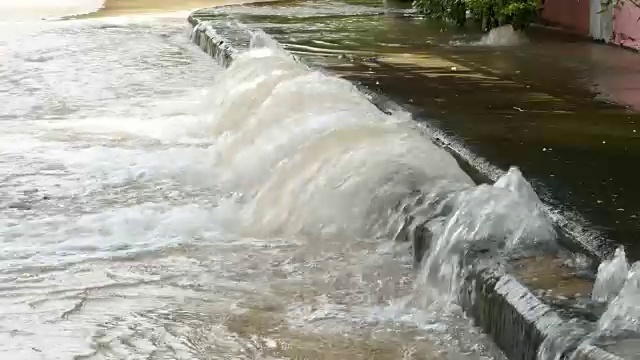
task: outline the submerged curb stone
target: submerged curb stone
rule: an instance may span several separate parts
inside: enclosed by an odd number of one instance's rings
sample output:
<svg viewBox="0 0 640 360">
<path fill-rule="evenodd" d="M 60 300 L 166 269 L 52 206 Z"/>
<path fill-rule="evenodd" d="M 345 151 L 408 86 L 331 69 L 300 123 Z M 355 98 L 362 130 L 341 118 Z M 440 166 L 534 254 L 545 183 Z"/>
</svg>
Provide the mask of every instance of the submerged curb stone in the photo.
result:
<svg viewBox="0 0 640 360">
<path fill-rule="evenodd" d="M 509 359 L 521 359 L 531 360 L 538 359 L 539 350 L 546 341 L 550 349 L 558 359 L 568 359 L 573 352 L 583 341 L 588 332 L 585 328 L 574 324 L 569 324 L 558 316 L 550 307 L 539 299 L 527 288 L 498 265 L 487 267 L 481 267 L 473 269 L 466 278 L 463 284 L 461 292 L 461 304 L 465 311 L 499 346 Z"/>
<path fill-rule="evenodd" d="M 549 306 L 537 297 L 514 277 L 506 272 L 503 265 L 495 264 L 486 266 L 477 266 L 470 270 L 461 287 L 461 304 L 465 311 L 494 341 L 510 360 L 537 360 L 542 346 L 553 350 L 550 359 L 600 360 L 624 360 L 598 347 L 584 343 L 588 334 L 587 327 L 564 320 Z M 242 50 L 247 49 L 255 33 L 253 30 L 218 14 L 219 8 L 198 10 L 187 18 L 193 28 L 191 40 L 218 62 L 221 66 L 228 67 Z M 492 182 L 485 177 L 459 154 L 438 139 L 434 139 L 436 143 L 449 151 L 476 183 Z M 384 112 L 402 108 L 386 97 L 362 87 L 358 87 L 369 100 Z M 230 5 L 223 8 L 231 8 L 237 5 Z M 573 247 L 582 248 L 574 243 Z"/>
</svg>

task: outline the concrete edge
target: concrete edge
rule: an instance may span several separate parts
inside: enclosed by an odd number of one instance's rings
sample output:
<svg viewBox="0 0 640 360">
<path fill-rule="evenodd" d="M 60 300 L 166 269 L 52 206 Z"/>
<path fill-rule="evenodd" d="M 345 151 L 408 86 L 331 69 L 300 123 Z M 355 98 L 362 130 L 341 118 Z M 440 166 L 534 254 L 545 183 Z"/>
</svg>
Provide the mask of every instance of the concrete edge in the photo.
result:
<svg viewBox="0 0 640 360">
<path fill-rule="evenodd" d="M 202 49 L 206 53 L 217 61 L 222 67 L 228 67 L 237 55 L 238 51 L 234 46 L 229 43 L 225 37 L 220 35 L 212 28 L 207 26 L 205 22 L 199 22 L 192 14 L 187 18 L 192 27 L 191 41 Z"/>
<path fill-rule="evenodd" d="M 569 359 L 572 355 L 579 356 L 576 360 L 623 360 L 600 348 L 583 344 L 589 334 L 576 324 L 569 324 L 558 316 L 554 311 L 511 275 L 507 274 L 502 266 L 500 264 L 484 267 L 476 267 L 469 272 L 462 285 L 460 297 L 462 307 L 469 317 L 491 337 L 510 360 L 536 360 L 543 344 L 548 343 L 555 344 L 554 350 L 561 355 L 556 359 Z M 193 28 L 191 40 L 224 67 L 229 67 L 239 52 L 227 38 L 210 26 L 208 21 L 201 22 L 192 13 L 188 19 Z M 478 183 L 492 182 L 461 155 L 438 139 L 434 142 L 451 153 L 465 171 Z M 355 84 L 358 89 L 377 107 L 388 114 L 392 109 L 405 110 L 399 105 L 385 97 Z M 245 35 L 250 38 L 254 35 L 250 29 L 244 29 Z M 561 337 L 558 329 L 564 329 Z M 566 337 L 567 333 L 574 334 Z"/>
<path fill-rule="evenodd" d="M 493 339 L 509 359 L 535 360 L 540 358 L 539 354 L 542 347 L 547 346 L 555 359 L 568 359 L 585 339 L 588 333 L 587 327 L 569 323 L 563 320 L 547 305 L 540 300 L 527 288 L 512 276 L 508 274 L 498 264 L 490 267 L 480 267 L 472 269 L 463 283 L 460 296 L 461 304 L 467 315 Z"/>
</svg>

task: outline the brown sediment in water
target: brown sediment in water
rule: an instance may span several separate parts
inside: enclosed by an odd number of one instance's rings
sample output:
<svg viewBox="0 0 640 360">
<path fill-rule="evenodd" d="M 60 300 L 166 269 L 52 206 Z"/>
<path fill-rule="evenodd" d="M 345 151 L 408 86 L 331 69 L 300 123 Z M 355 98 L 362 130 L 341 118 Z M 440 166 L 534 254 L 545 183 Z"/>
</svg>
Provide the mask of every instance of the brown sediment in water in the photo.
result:
<svg viewBox="0 0 640 360">
<path fill-rule="evenodd" d="M 543 290 L 555 296 L 573 297 L 590 296 L 593 286 L 592 282 L 578 276 L 575 270 L 566 265 L 564 259 L 547 255 L 521 259 L 512 262 L 513 272 L 516 277 L 530 288 Z"/>
<path fill-rule="evenodd" d="M 104 6 L 96 12 L 79 17 L 91 17 L 112 16 L 155 13 L 188 10 L 193 10 L 205 7 L 212 7 L 247 3 L 258 2 L 261 0 L 106 0 Z"/>
<path fill-rule="evenodd" d="M 255 353 L 267 357 L 279 357 L 295 359 L 372 359 L 389 360 L 409 357 L 418 360 L 440 360 L 448 357 L 446 352 L 437 348 L 431 341 L 423 339 L 416 339 L 416 335 L 410 330 L 403 332 L 392 333 L 382 338 L 366 332 L 353 332 L 346 336 L 340 333 L 329 333 L 320 331 L 311 333 L 288 326 L 285 319 L 267 309 L 253 308 L 242 314 L 229 317 L 225 323 L 227 329 L 234 334 L 253 343 Z"/>
</svg>

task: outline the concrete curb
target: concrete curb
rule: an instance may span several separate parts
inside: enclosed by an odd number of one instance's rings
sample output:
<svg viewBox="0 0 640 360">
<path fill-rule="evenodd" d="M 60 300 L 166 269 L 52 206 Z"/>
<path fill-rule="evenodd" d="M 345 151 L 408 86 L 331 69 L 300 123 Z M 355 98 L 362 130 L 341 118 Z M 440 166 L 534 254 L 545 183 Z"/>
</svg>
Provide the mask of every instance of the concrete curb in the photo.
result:
<svg viewBox="0 0 640 360">
<path fill-rule="evenodd" d="M 235 46 L 231 45 L 229 38 L 212 26 L 212 23 L 197 19 L 193 16 L 198 12 L 192 14 L 188 17 L 188 21 L 193 28 L 191 38 L 192 42 L 199 46 L 202 50 L 216 60 L 221 66 L 228 67 L 236 56 L 238 52 Z M 250 38 L 251 34 L 245 34 L 245 36 Z"/>
<path fill-rule="evenodd" d="M 565 321 L 554 310 L 537 297 L 514 277 L 506 272 L 502 264 L 478 265 L 470 271 L 461 287 L 460 301 L 465 311 L 495 342 L 503 351 L 508 358 L 514 360 L 538 360 L 540 350 L 543 346 L 551 349 L 554 354 L 560 354 L 554 359 L 568 359 L 573 356 L 580 360 L 622 360 L 598 347 L 584 344 L 592 325 Z M 189 16 L 188 21 L 193 26 L 192 41 L 224 67 L 229 67 L 240 51 L 248 48 L 253 31 L 236 23 L 231 28 L 229 22 L 223 21 L 210 10 L 201 12 L 197 11 Z M 464 170 L 478 183 L 493 182 L 470 164 L 458 153 L 436 138 L 435 142 L 450 152 L 456 159 Z M 403 108 L 384 96 L 357 85 L 359 89 L 372 103 L 385 112 Z M 574 243 L 571 249 L 586 250 Z"/>
<path fill-rule="evenodd" d="M 509 359 L 535 360 L 539 358 L 540 349 L 546 341 L 555 355 L 560 353 L 558 359 L 568 359 L 573 352 L 580 344 L 588 333 L 588 327 L 568 323 L 560 318 L 551 308 L 535 296 L 515 278 L 507 273 L 499 265 L 490 267 L 481 267 L 473 269 L 468 275 L 464 282 L 461 292 L 461 304 L 465 311 L 498 345 Z"/>
</svg>

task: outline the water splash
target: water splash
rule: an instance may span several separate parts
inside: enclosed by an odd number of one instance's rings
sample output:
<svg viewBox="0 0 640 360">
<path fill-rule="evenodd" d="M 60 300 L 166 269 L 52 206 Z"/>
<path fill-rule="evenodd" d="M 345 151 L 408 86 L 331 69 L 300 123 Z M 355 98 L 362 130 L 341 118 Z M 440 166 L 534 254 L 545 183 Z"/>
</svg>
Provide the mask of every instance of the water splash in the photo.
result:
<svg viewBox="0 0 640 360">
<path fill-rule="evenodd" d="M 512 46 L 519 45 L 526 42 L 527 40 L 524 34 L 513 29 L 513 27 L 509 25 L 504 26 L 492 29 L 480 40 L 478 44 L 482 45 L 493 46 Z"/>
<path fill-rule="evenodd" d="M 481 46 L 493 46 L 497 47 L 504 46 L 513 46 L 520 45 L 528 41 L 526 37 L 522 32 L 515 31 L 511 25 L 506 25 L 492 29 L 479 40 L 472 42 L 453 42 L 452 45 Z"/>
<path fill-rule="evenodd" d="M 249 236 L 303 236 L 313 240 L 343 238 L 395 238 L 405 228 L 425 227 L 430 235 L 430 244 L 418 288 L 427 289 L 429 301 L 437 299 L 455 302 L 457 287 L 465 273 L 465 263 L 472 261 L 471 255 L 479 253 L 489 254 L 498 258 L 505 252 L 528 251 L 546 251 L 557 247 L 554 227 L 539 198 L 517 168 L 512 168 L 494 184 L 475 186 L 450 154 L 434 144 L 408 116 L 384 114 L 349 82 L 308 68 L 284 51 L 265 34 L 259 32 L 253 39 L 249 50 L 238 55 L 219 81 L 221 85 L 212 95 L 211 108 L 213 114 L 208 133 L 220 139 L 216 145 L 220 168 L 226 169 L 226 183 L 243 194 L 245 203 L 239 215 L 244 220 L 238 230 Z"/>
<path fill-rule="evenodd" d="M 74 22 L 78 27 L 38 33 L 11 43 L 12 65 L 3 75 L 24 78 L 43 85 L 36 98 L 53 101 L 32 109 L 33 92 L 22 90 L 12 103 L 2 148 L 7 154 L 8 189 L 33 201 L 34 211 L 10 210 L 1 228 L 11 253 L 2 254 L 3 270 L 2 322 L 18 330 L 0 334 L 2 346 L 14 358 L 90 356 L 97 349 L 96 357 L 215 357 L 256 358 L 262 355 L 258 337 L 281 339 L 297 353 L 300 347 L 319 351 L 346 342 L 344 354 L 372 354 L 385 345 L 390 353 L 404 345 L 418 344 L 419 354 L 435 354 L 424 346 L 439 340 L 437 348 L 464 350 L 460 357 L 478 358 L 491 343 L 462 319 L 442 317 L 440 312 L 407 310 L 371 317 L 372 310 L 411 292 L 414 277 L 405 254 L 380 254 L 381 240 L 389 209 L 417 189 L 434 192 L 438 187 L 470 189 L 474 186 L 450 155 L 430 142 L 408 116 L 386 115 L 370 104 L 350 83 L 309 69 L 277 50 L 255 45 L 221 76 L 207 56 L 179 41 L 182 28 L 162 22 L 131 26 L 112 20 Z M 56 55 L 46 62 L 23 62 L 19 59 L 51 52 Z M 55 112 L 61 98 L 74 110 L 72 114 Z M 313 309 L 308 320 L 286 309 Z M 271 328 L 271 324 L 293 325 L 303 321 L 303 328 Z M 370 349 L 371 333 L 383 339 Z M 283 357 L 288 355 L 268 352 L 263 357 Z M 11 91 L 22 88 L 5 80 Z M 353 339 L 366 344 L 354 350 Z"/>
<path fill-rule="evenodd" d="M 608 301 L 606 310 L 602 315 L 591 332 L 579 346 L 571 359 L 584 358 L 601 358 L 606 357 L 608 353 L 627 359 L 635 359 L 639 353 L 640 340 L 640 261 L 630 266 L 626 260 L 624 250 L 621 246 L 615 252 L 613 258 L 602 262 L 599 268 L 595 286 L 591 298 L 598 301 Z M 556 352 L 554 357 L 546 357 L 555 359 L 559 358 Z"/>
<path fill-rule="evenodd" d="M 247 52 L 240 54 L 219 80 L 220 86 L 212 95 L 211 108 L 213 114 L 208 133 L 220 139 L 216 145 L 220 167 L 225 169 L 228 183 L 246 195 L 248 201 L 242 215 L 244 219 L 244 231 L 253 235 L 306 235 L 313 238 L 333 236 L 369 237 L 377 235 L 378 224 L 386 217 L 390 207 L 418 188 L 432 189 L 440 182 L 471 184 L 470 180 L 448 153 L 431 142 L 408 117 L 391 116 L 380 111 L 348 81 L 311 70 L 258 33 Z"/>
<path fill-rule="evenodd" d="M 583 320 L 574 319 L 553 330 L 554 335 L 545 339 L 541 345 L 538 354 L 538 360 L 557 360 L 565 358 L 567 354 L 574 352 L 570 359 L 595 358 L 605 358 L 609 352 L 625 359 L 634 359 L 638 352 L 640 333 L 640 261 L 631 266 L 627 263 L 623 246 L 619 247 L 612 258 L 602 262 L 599 267 L 597 277 L 592 294 L 592 300 L 604 302 L 609 302 L 605 311 L 595 325 L 588 323 Z"/>
<path fill-rule="evenodd" d="M 450 191 L 443 196 L 443 191 L 431 192 L 423 203 L 412 214 L 413 221 L 425 224 L 431 237 L 427 254 L 421 272 L 418 287 L 429 291 L 423 292 L 423 301 L 433 301 L 434 294 L 448 302 L 453 302 L 457 299 L 459 286 L 466 272 L 466 267 L 475 261 L 480 254 L 485 258 L 499 259 L 506 253 L 538 251 L 550 251 L 556 248 L 556 234 L 553 224 L 544 211 L 540 200 L 517 168 L 512 168 L 492 186 L 483 185 Z"/>
<path fill-rule="evenodd" d="M 618 294 L 625 284 L 629 271 L 629 265 L 626 260 L 626 257 L 623 246 L 616 249 L 613 259 L 605 260 L 599 265 L 597 277 L 594 286 L 592 294 L 592 299 L 598 301 L 608 301 L 613 299 Z"/>
<path fill-rule="evenodd" d="M 640 335 L 640 262 L 636 262 L 630 269 L 621 289 L 617 295 L 610 303 L 606 311 L 602 316 L 598 323 L 598 332 L 603 333 L 634 332 Z"/>
</svg>

